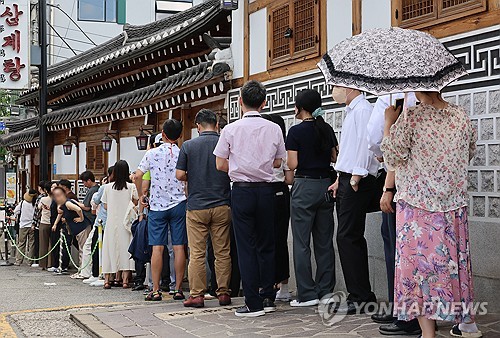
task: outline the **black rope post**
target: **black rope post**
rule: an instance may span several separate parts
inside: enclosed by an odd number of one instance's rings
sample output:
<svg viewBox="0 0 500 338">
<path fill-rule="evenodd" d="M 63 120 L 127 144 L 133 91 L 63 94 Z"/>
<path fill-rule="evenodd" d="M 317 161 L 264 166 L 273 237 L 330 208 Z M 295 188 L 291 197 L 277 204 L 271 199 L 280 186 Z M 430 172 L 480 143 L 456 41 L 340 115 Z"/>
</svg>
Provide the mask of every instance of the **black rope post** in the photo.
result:
<svg viewBox="0 0 500 338">
<path fill-rule="evenodd" d="M 5 223 L 5 221 L 0 221 L 0 222 L 2 225 L 3 230 L 4 234 L 5 254 L 5 258 L 4 262 L 0 263 L 0 266 L 11 266 L 14 264 L 10 262 L 8 257 L 9 253 L 8 240 L 8 236 L 9 236 L 7 227 Z"/>
</svg>

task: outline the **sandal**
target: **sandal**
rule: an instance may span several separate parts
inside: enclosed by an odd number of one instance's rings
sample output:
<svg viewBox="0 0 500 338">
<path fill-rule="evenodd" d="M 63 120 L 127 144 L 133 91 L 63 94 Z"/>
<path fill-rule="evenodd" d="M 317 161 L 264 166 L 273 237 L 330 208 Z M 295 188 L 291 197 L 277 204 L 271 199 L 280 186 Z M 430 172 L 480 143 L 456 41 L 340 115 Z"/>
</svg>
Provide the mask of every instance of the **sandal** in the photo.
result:
<svg viewBox="0 0 500 338">
<path fill-rule="evenodd" d="M 107 289 L 111 289 L 112 285 L 111 286 L 110 282 L 105 282 L 104 285 L 104 287 L 102 288 Z"/>
<path fill-rule="evenodd" d="M 146 301 L 161 301 L 162 299 L 162 295 L 161 291 L 151 291 L 145 298 Z"/>
<path fill-rule="evenodd" d="M 122 287 L 123 285 L 122 281 L 112 281 L 111 284 L 112 282 L 112 286 L 118 287 Z"/>
<path fill-rule="evenodd" d="M 122 289 L 128 289 L 132 287 L 127 283 L 123 283 L 122 287 L 124 288 Z"/>
<path fill-rule="evenodd" d="M 173 297 L 174 300 L 184 300 L 185 298 L 185 297 L 182 290 L 176 290 Z"/>
</svg>

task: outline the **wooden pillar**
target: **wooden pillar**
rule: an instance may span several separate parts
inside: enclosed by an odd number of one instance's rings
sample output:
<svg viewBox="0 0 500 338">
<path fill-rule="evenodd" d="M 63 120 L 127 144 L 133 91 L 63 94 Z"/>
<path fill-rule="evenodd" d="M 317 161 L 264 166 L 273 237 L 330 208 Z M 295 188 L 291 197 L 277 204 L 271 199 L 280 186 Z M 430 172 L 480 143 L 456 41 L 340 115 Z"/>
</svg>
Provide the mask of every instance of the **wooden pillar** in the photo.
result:
<svg viewBox="0 0 500 338">
<path fill-rule="evenodd" d="M 244 5 L 243 9 L 244 13 L 243 23 L 244 27 L 243 34 L 243 47 L 244 51 L 243 56 L 244 57 L 243 64 L 243 75 L 244 83 L 248 81 L 250 75 L 249 66 L 250 50 L 249 41 L 250 28 L 249 19 L 249 1 L 243 1 Z"/>
<path fill-rule="evenodd" d="M 181 138 L 179 142 L 179 146 L 185 141 L 191 139 L 191 131 L 194 125 L 194 117 L 195 117 L 190 105 L 183 105 L 181 108 L 181 115 L 183 127 L 183 132 L 182 130 Z"/>
<path fill-rule="evenodd" d="M 352 34 L 353 36 L 361 33 L 362 31 L 362 0 L 352 0 Z"/>
</svg>

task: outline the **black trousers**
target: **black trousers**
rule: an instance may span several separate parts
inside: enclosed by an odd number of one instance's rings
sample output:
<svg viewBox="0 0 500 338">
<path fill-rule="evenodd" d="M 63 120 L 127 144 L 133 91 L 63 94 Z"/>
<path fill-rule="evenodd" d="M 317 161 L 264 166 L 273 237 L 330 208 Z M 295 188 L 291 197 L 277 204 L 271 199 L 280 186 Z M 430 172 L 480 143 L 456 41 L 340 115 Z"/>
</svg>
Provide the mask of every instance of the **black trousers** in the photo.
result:
<svg viewBox="0 0 500 338">
<path fill-rule="evenodd" d="M 71 246 L 73 245 L 78 251 L 79 249 L 78 242 L 76 241 L 76 237 L 73 236 L 65 232 L 63 232 L 63 234 L 65 236 L 68 249 L 62 241 L 61 244 L 63 246 L 62 265 L 61 269 L 69 269 L 70 259 L 68 251 L 68 250 L 71 251 Z"/>
<path fill-rule="evenodd" d="M 275 240 L 275 283 L 278 284 L 290 277 L 290 269 L 288 243 L 288 235 L 290 224 L 290 191 L 287 184 L 283 183 L 274 183 L 274 208 Z"/>
<path fill-rule="evenodd" d="M 51 247 L 55 247 L 53 251 L 51 253 L 51 263 L 52 267 L 56 268 L 59 267 L 59 257 L 60 251 L 59 244 L 55 244 L 59 241 L 60 236 L 60 232 L 61 231 L 57 230 L 55 231 L 51 231 L 50 238 Z"/>
<path fill-rule="evenodd" d="M 135 285 L 143 285 L 145 281 L 146 277 L 146 268 L 145 263 L 135 260 L 135 276 L 133 280 Z"/>
<path fill-rule="evenodd" d="M 37 258 L 40 256 L 39 253 L 40 244 L 39 239 L 39 229 L 37 226 L 34 231 L 34 257 L 32 258 Z M 38 264 L 39 262 L 38 258 L 37 260 L 32 261 L 31 263 Z"/>
<path fill-rule="evenodd" d="M 99 277 L 99 264 L 100 266 L 99 259 L 99 250 L 98 248 L 93 252 L 92 257 L 92 276 L 95 277 Z M 95 228 L 92 238 L 91 246 L 91 250 L 95 250 L 94 249 L 98 242 L 98 230 L 99 229 Z"/>
<path fill-rule="evenodd" d="M 370 174 L 359 182 L 357 193 L 354 191 L 350 184 L 351 175 L 344 174 L 340 174 L 339 179 L 339 186 L 336 199 L 337 203 L 338 230 L 337 235 L 337 244 L 346 287 L 349 294 L 348 299 L 354 302 L 368 302 L 377 300 L 371 289 L 369 278 L 368 256 L 367 243 L 364 236 L 367 211 L 370 205 L 373 205 L 378 197 L 376 178 Z"/>
<path fill-rule="evenodd" d="M 172 282 L 170 278 L 171 271 L 170 268 L 170 256 L 169 251 L 167 247 L 165 247 L 163 253 L 163 264 L 161 278 L 161 285 L 164 286 L 168 286 Z"/>
<path fill-rule="evenodd" d="M 390 303 L 393 303 L 394 299 L 394 287 L 395 265 L 396 237 L 396 213 L 383 213 L 382 215 L 383 219 L 381 227 L 381 234 L 383 239 L 386 268 L 387 275 L 388 289 L 388 298 Z M 397 209 L 395 203 L 393 203 L 393 210 Z"/>
<path fill-rule="evenodd" d="M 274 300 L 275 296 L 274 288 L 275 272 L 274 207 L 274 190 L 272 185 L 266 186 L 244 187 L 233 186 L 231 202 L 233 224 L 238 253 L 238 258 L 246 306 L 251 310 L 263 310 L 263 299 L 268 298 Z"/>
<path fill-rule="evenodd" d="M 231 224 L 230 239 L 230 243 L 231 269 L 231 277 L 229 287 L 231 291 L 230 297 L 240 297 L 240 292 L 241 276 L 239 268 L 236 243 L 234 233 L 234 228 Z M 218 288 L 215 269 L 215 258 L 211 241 L 210 237 L 207 243 L 207 259 L 209 267 L 211 271 L 210 287 L 209 291 L 211 295 L 216 296 L 216 291 Z"/>
</svg>

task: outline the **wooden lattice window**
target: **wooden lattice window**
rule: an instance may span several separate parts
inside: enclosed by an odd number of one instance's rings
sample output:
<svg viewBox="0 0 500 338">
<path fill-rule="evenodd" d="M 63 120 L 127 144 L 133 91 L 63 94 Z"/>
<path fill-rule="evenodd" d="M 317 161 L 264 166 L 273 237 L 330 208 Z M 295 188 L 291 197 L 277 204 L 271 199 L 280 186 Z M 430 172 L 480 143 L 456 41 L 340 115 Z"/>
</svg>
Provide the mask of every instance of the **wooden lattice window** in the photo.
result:
<svg viewBox="0 0 500 338">
<path fill-rule="evenodd" d="M 403 27 L 420 28 L 474 14 L 487 10 L 487 0 L 393 0 L 393 7 L 394 13 L 393 22 L 398 26 Z"/>
<path fill-rule="evenodd" d="M 288 0 L 278 2 L 269 8 L 268 44 L 269 48 L 269 63 L 270 68 L 287 63 L 299 58 L 308 58 L 317 56 L 319 53 L 319 0 Z"/>
<path fill-rule="evenodd" d="M 101 143 L 100 142 L 96 143 L 87 143 L 86 154 L 86 169 L 94 172 L 94 174 L 101 173 L 104 169 L 105 158 Z"/>
</svg>

